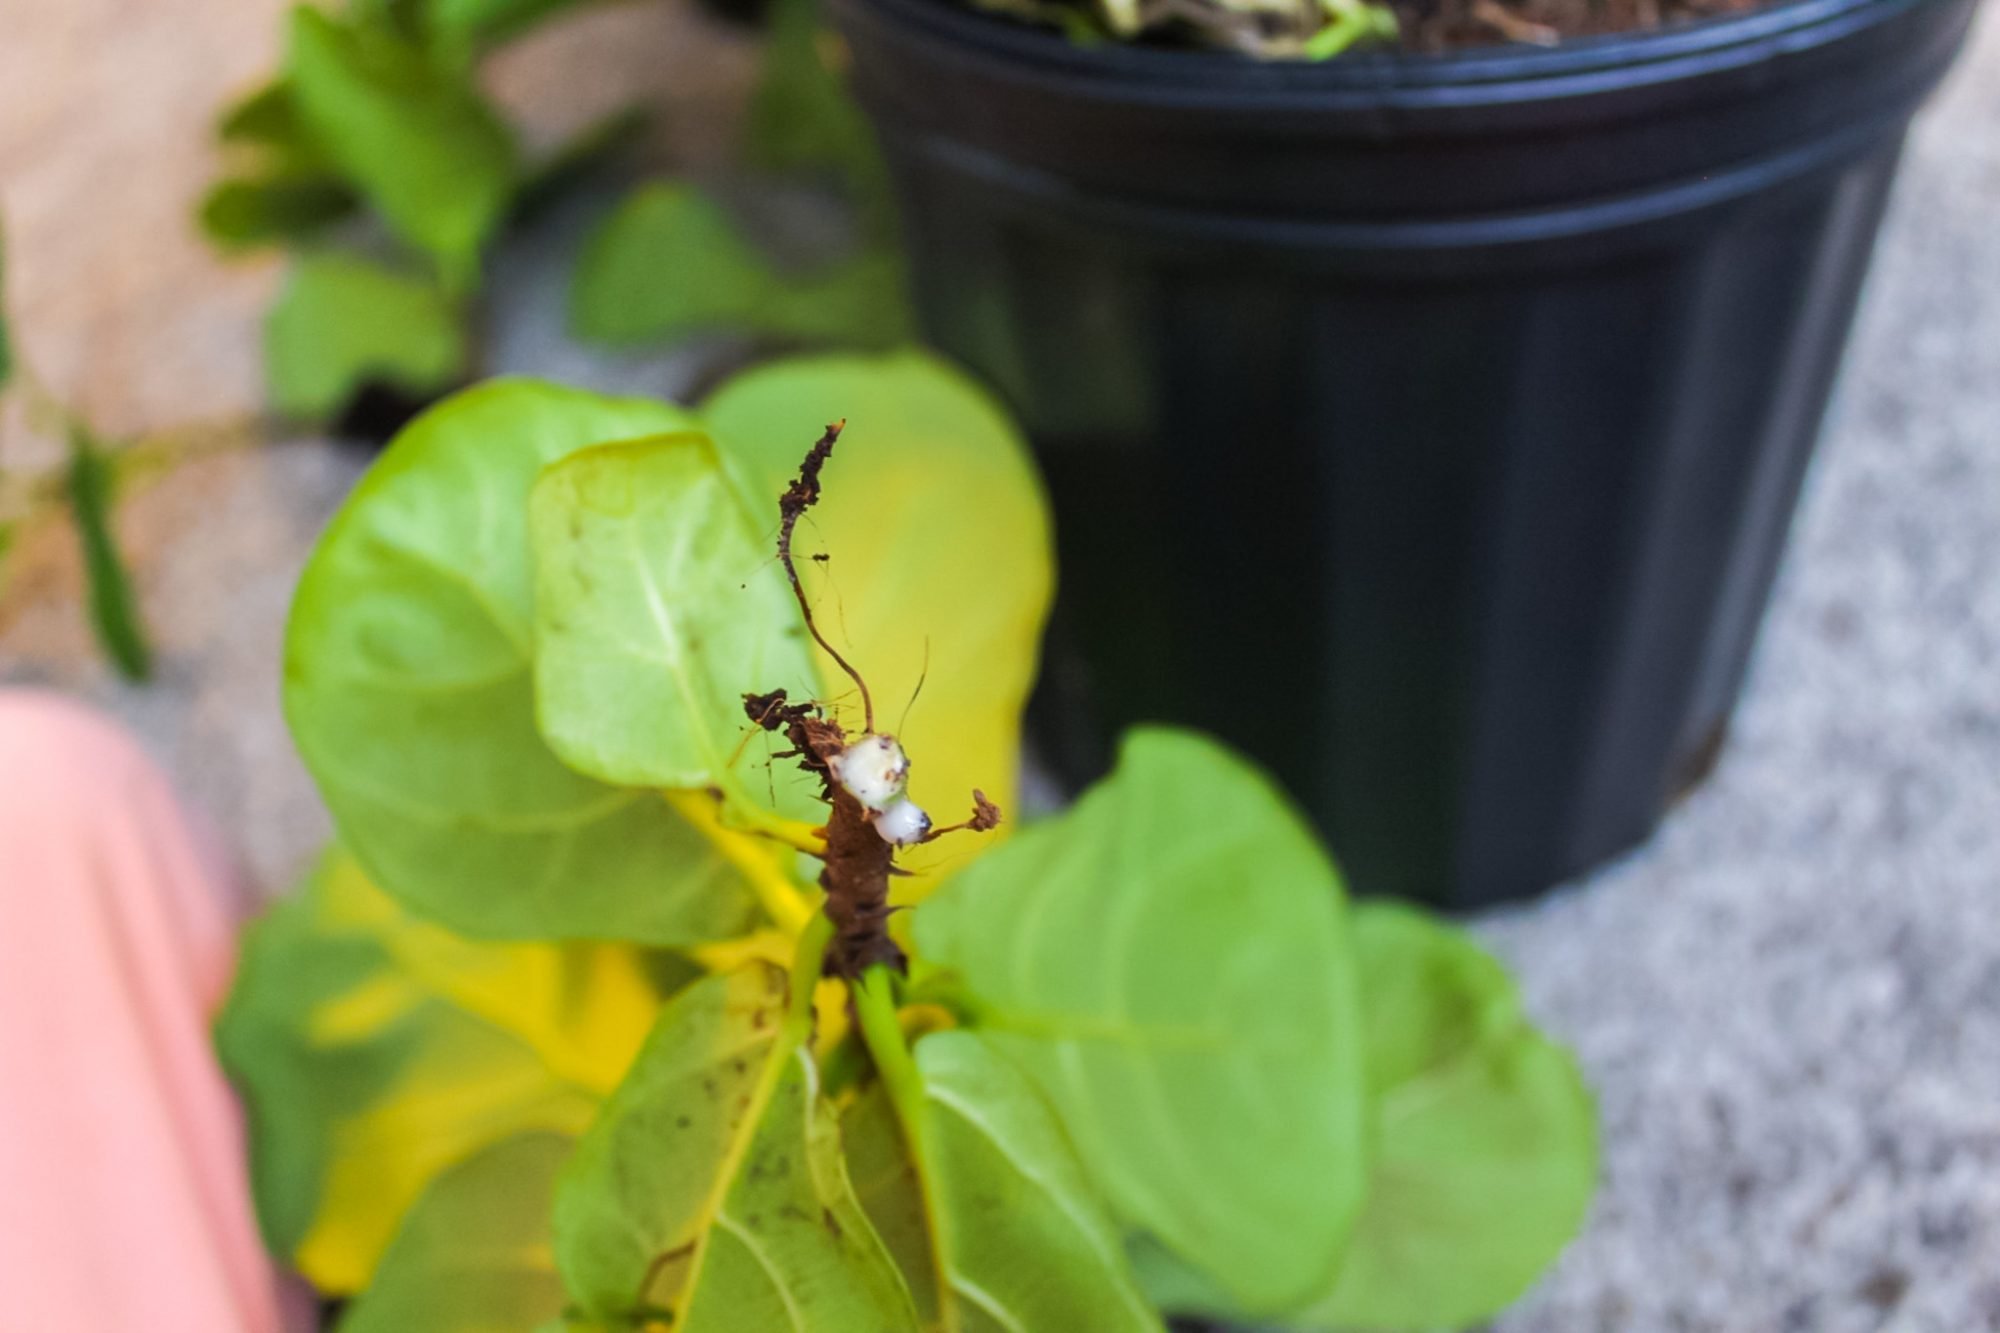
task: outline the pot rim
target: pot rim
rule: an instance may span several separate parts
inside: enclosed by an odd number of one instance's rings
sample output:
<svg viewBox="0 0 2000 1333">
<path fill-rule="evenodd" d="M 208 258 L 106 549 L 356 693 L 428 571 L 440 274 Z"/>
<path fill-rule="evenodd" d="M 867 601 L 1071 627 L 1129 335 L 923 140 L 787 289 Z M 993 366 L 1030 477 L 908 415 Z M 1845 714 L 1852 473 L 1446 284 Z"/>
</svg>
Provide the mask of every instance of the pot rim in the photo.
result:
<svg viewBox="0 0 2000 1333">
<path fill-rule="evenodd" d="M 1001 78 L 1059 86 L 1072 97 L 1094 88 L 1121 100 L 1184 99 L 1191 93 L 1207 103 L 1363 97 L 1371 103 L 1422 106 L 1495 104 L 1662 83 L 1734 69 L 1839 41 L 1938 0 L 1783 0 L 1746 13 L 1694 20 L 1642 31 L 1577 38 L 1552 48 L 1502 46 L 1447 53 L 1395 52 L 1348 55 L 1321 62 L 1255 60 L 1233 52 L 1149 47 L 1114 42 L 1082 47 L 1049 30 L 974 9 L 966 0 L 844 0 L 843 7 L 874 11 L 916 39 L 949 49 L 952 59 L 990 65 Z"/>
</svg>

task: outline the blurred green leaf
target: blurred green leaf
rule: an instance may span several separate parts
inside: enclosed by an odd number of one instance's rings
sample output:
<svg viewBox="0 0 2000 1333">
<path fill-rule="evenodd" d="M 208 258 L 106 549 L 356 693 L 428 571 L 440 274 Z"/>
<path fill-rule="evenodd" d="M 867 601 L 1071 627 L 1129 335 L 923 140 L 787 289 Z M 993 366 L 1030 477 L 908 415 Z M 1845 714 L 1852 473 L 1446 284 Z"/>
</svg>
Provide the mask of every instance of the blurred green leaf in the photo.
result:
<svg viewBox="0 0 2000 1333">
<path fill-rule="evenodd" d="M 557 1259 L 571 1294 L 586 1315 L 636 1318 L 651 1312 L 680 1333 L 727 1333 L 732 1330 L 809 1329 L 816 1333 L 917 1333 L 909 1295 L 852 1190 L 833 1113 L 820 1097 L 815 1069 L 786 1016 L 789 986 L 785 972 L 767 963 L 696 983 L 667 1007 L 630 1073 L 582 1140 L 560 1183 L 555 1214 Z"/>
<path fill-rule="evenodd" d="M 4 389 L 13 374 L 13 355 L 6 310 L 6 250 L 4 230 L 0 230 L 0 389 Z"/>
<path fill-rule="evenodd" d="M 765 756 L 741 747 L 744 691 L 783 688 L 797 699 L 817 696 L 815 672 L 802 618 L 781 569 L 772 561 L 767 519 L 752 516 L 708 436 L 691 432 L 581 450 L 543 470 L 530 499 L 529 534 L 535 562 L 535 672 L 539 727 L 555 753 L 577 771 L 621 785 L 704 789 L 723 783 L 736 750 L 738 768 Z"/>
<path fill-rule="evenodd" d="M 0 594 L 4 594 L 7 584 L 7 570 L 8 558 L 18 535 L 21 524 L 19 520 L 0 520 Z"/>
<path fill-rule="evenodd" d="M 225 110 L 217 125 L 218 136 L 226 147 L 250 151 L 262 169 L 289 176 L 324 175 L 332 171 L 334 163 L 315 138 L 302 117 L 294 88 L 289 80 L 281 77 L 250 92 Z"/>
<path fill-rule="evenodd" d="M 305 132 L 290 85 L 281 78 L 259 86 L 227 107 L 217 122 L 217 134 L 225 143 L 239 142 L 270 146 L 288 145 L 300 140 Z"/>
<path fill-rule="evenodd" d="M 487 937 L 621 939 L 678 947 L 733 937 L 757 919 L 754 902 L 719 830 L 700 828 L 655 791 L 608 786 L 562 765 L 537 731 L 531 667 L 534 614 L 526 500 L 540 468 L 585 446 L 687 429 L 693 418 L 675 407 L 520 380 L 491 382 L 449 398 L 405 428 L 360 482 L 324 532 L 299 582 L 285 644 L 285 709 L 296 743 L 346 841 L 384 890 L 455 928 Z"/>
<path fill-rule="evenodd" d="M 198 218 L 207 237 L 221 250 L 240 250 L 302 241 L 354 213 L 359 198 L 337 179 L 325 176 L 249 176 L 222 180 L 206 194 Z"/>
<path fill-rule="evenodd" d="M 204 232 L 219 249 L 230 251 L 300 241 L 355 212 L 360 198 L 303 121 L 291 82 L 279 79 L 259 87 L 226 109 L 218 123 L 218 134 L 229 154 L 231 169 L 205 196 L 198 216 Z"/>
<path fill-rule="evenodd" d="M 879 1079 L 865 1087 L 842 1114 L 840 1125 L 849 1174 L 857 1198 L 905 1281 L 921 1327 L 929 1333 L 940 1327 L 941 1311 L 938 1284 L 941 1266 L 936 1255 L 921 1182 L 885 1086 Z"/>
<path fill-rule="evenodd" d="M 872 251 L 798 276 L 782 272 L 746 240 L 730 216 L 698 189 L 682 183 L 653 183 L 631 194 L 591 239 L 582 255 L 572 293 L 572 322 L 579 335 L 611 344 L 635 344 L 704 332 L 741 332 L 773 337 L 871 348 L 906 340 L 910 326 L 901 261 L 889 250 Z"/>
<path fill-rule="evenodd" d="M 547 1133 L 525 1135 L 501 1142 L 440 1175 L 404 1220 L 383 1257 L 373 1282 L 338 1322 L 336 1333 L 528 1333 L 564 1312 L 565 1296 L 553 1263 L 550 1216 L 557 1176 L 574 1143 L 568 1137 Z"/>
<path fill-rule="evenodd" d="M 1028 828 L 958 872 L 914 914 L 913 934 L 922 955 L 960 975 L 982 1036 L 1028 1070 L 1056 1106 L 1085 1166 L 1125 1230 L 1148 1234 L 1222 1285 L 1237 1305 L 1258 1315 L 1282 1313 L 1327 1287 L 1362 1203 L 1366 1172 L 1365 1075 L 1356 979 L 1338 876 L 1310 833 L 1267 779 L 1218 745 L 1187 733 L 1144 728 L 1127 736 L 1115 774 L 1089 790 L 1067 814 Z"/>
<path fill-rule="evenodd" d="M 465 373 L 470 352 L 454 304 L 432 285 L 356 258 L 324 253 L 300 259 L 266 321 L 266 365 L 272 403 L 282 414 L 303 419 L 325 419 L 338 413 L 366 383 L 380 381 L 422 398 L 448 388 Z"/>
<path fill-rule="evenodd" d="M 1479 1323 L 1513 1303 L 1556 1258 L 1581 1225 L 1597 1180 L 1596 1109 L 1571 1054 L 1530 1027 L 1508 973 L 1463 933 L 1403 906 L 1369 902 L 1354 911 L 1355 948 L 1361 971 L 1368 1065 L 1377 1140 L 1366 1203 L 1332 1293 L 1285 1322 L 1298 1328 L 1408 1330 L 1454 1328 Z"/>
<path fill-rule="evenodd" d="M 116 490 L 116 473 L 112 461 L 83 427 L 71 426 L 67 491 L 87 574 L 89 610 L 100 643 L 122 675 L 133 682 L 147 679 L 151 668 L 151 654 L 129 578 L 115 539 L 112 516 Z"/>
<path fill-rule="evenodd" d="M 518 177 L 517 151 L 511 133 L 465 72 L 380 24 L 345 23 L 303 6 L 293 12 L 290 74 L 305 124 L 400 236 L 436 257 L 449 288 L 462 292 L 476 283 L 481 248 L 506 210 Z"/>
<path fill-rule="evenodd" d="M 872 128 L 847 89 L 843 75 L 848 56 L 843 40 L 824 23 L 818 0 L 777 0 L 771 11 L 760 74 L 748 113 L 747 152 L 752 163 L 773 171 L 832 169 L 856 197 L 886 190 L 886 178 Z"/>
<path fill-rule="evenodd" d="M 947 1284 L 946 1327 L 1014 1330 L 1018 1333 L 1149 1333 L 1162 1323 L 1134 1282 L 1119 1239 L 1053 1111 L 1026 1076 L 973 1031 L 932 1033 L 917 1044 L 915 1056 L 924 1087 L 922 1166 L 935 1204 L 934 1235 Z"/>
</svg>

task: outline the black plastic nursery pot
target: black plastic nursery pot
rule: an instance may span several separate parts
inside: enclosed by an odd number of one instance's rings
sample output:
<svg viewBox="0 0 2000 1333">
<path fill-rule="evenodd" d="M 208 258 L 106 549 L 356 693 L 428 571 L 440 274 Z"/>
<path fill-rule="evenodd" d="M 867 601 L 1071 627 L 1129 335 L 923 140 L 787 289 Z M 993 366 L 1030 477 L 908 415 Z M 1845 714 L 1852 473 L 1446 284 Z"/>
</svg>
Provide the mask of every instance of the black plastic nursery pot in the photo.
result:
<svg viewBox="0 0 2000 1333">
<path fill-rule="evenodd" d="M 1043 748 L 1072 779 L 1101 769 L 1118 727 L 1157 718 L 1208 728 L 1269 765 L 1322 824 L 1355 887 L 1466 907 L 1539 892 L 1641 841 L 1719 752 L 1836 371 L 1909 119 L 1960 48 L 1973 0 L 1798 0 L 1741 16 L 1555 48 L 1276 64 L 1216 53 L 1074 44 L 943 0 L 832 0 L 894 174 L 927 337 L 993 384 L 1025 422 L 1055 503 L 1062 583 L 1037 712 Z"/>
</svg>

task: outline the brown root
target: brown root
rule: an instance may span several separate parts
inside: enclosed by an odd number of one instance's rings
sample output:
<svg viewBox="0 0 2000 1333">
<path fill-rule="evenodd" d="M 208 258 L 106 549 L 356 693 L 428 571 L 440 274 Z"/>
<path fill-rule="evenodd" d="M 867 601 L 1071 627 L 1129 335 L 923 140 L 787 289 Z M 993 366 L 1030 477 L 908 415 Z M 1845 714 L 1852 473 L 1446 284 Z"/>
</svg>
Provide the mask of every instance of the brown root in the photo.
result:
<svg viewBox="0 0 2000 1333">
<path fill-rule="evenodd" d="M 856 684 L 864 703 L 864 732 L 874 731 L 872 697 L 863 677 L 821 633 L 797 572 L 792 549 L 797 522 L 822 496 L 820 475 L 846 423 L 843 419 L 829 424 L 804 458 L 798 476 L 779 499 L 780 523 L 777 550 L 809 632 L 815 641 Z"/>
</svg>

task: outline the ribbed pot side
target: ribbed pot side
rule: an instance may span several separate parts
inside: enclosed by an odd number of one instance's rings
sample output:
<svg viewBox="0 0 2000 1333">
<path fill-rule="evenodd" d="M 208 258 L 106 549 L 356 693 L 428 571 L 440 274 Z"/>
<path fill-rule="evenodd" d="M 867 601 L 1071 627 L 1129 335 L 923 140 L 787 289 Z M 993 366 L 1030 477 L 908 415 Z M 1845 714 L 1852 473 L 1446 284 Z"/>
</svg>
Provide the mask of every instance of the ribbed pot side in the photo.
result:
<svg viewBox="0 0 2000 1333">
<path fill-rule="evenodd" d="M 1364 59 L 1274 70 L 1231 57 L 1122 49 L 1087 51 L 929 0 L 834 0 L 895 178 L 927 337 L 992 384 L 1027 426 L 1055 504 L 1062 584 L 1035 716 L 1043 749 L 1072 780 L 1102 771 L 1118 728 L 1146 719 L 1212 730 L 1273 769 L 1321 824 L 1356 889 L 1467 907 L 1536 893 L 1634 845 L 1713 763 L 1723 741 L 1851 321 L 1909 117 L 1960 46 L 1972 0 L 1808 0 L 1742 19 L 1531 54 Z"/>
</svg>

